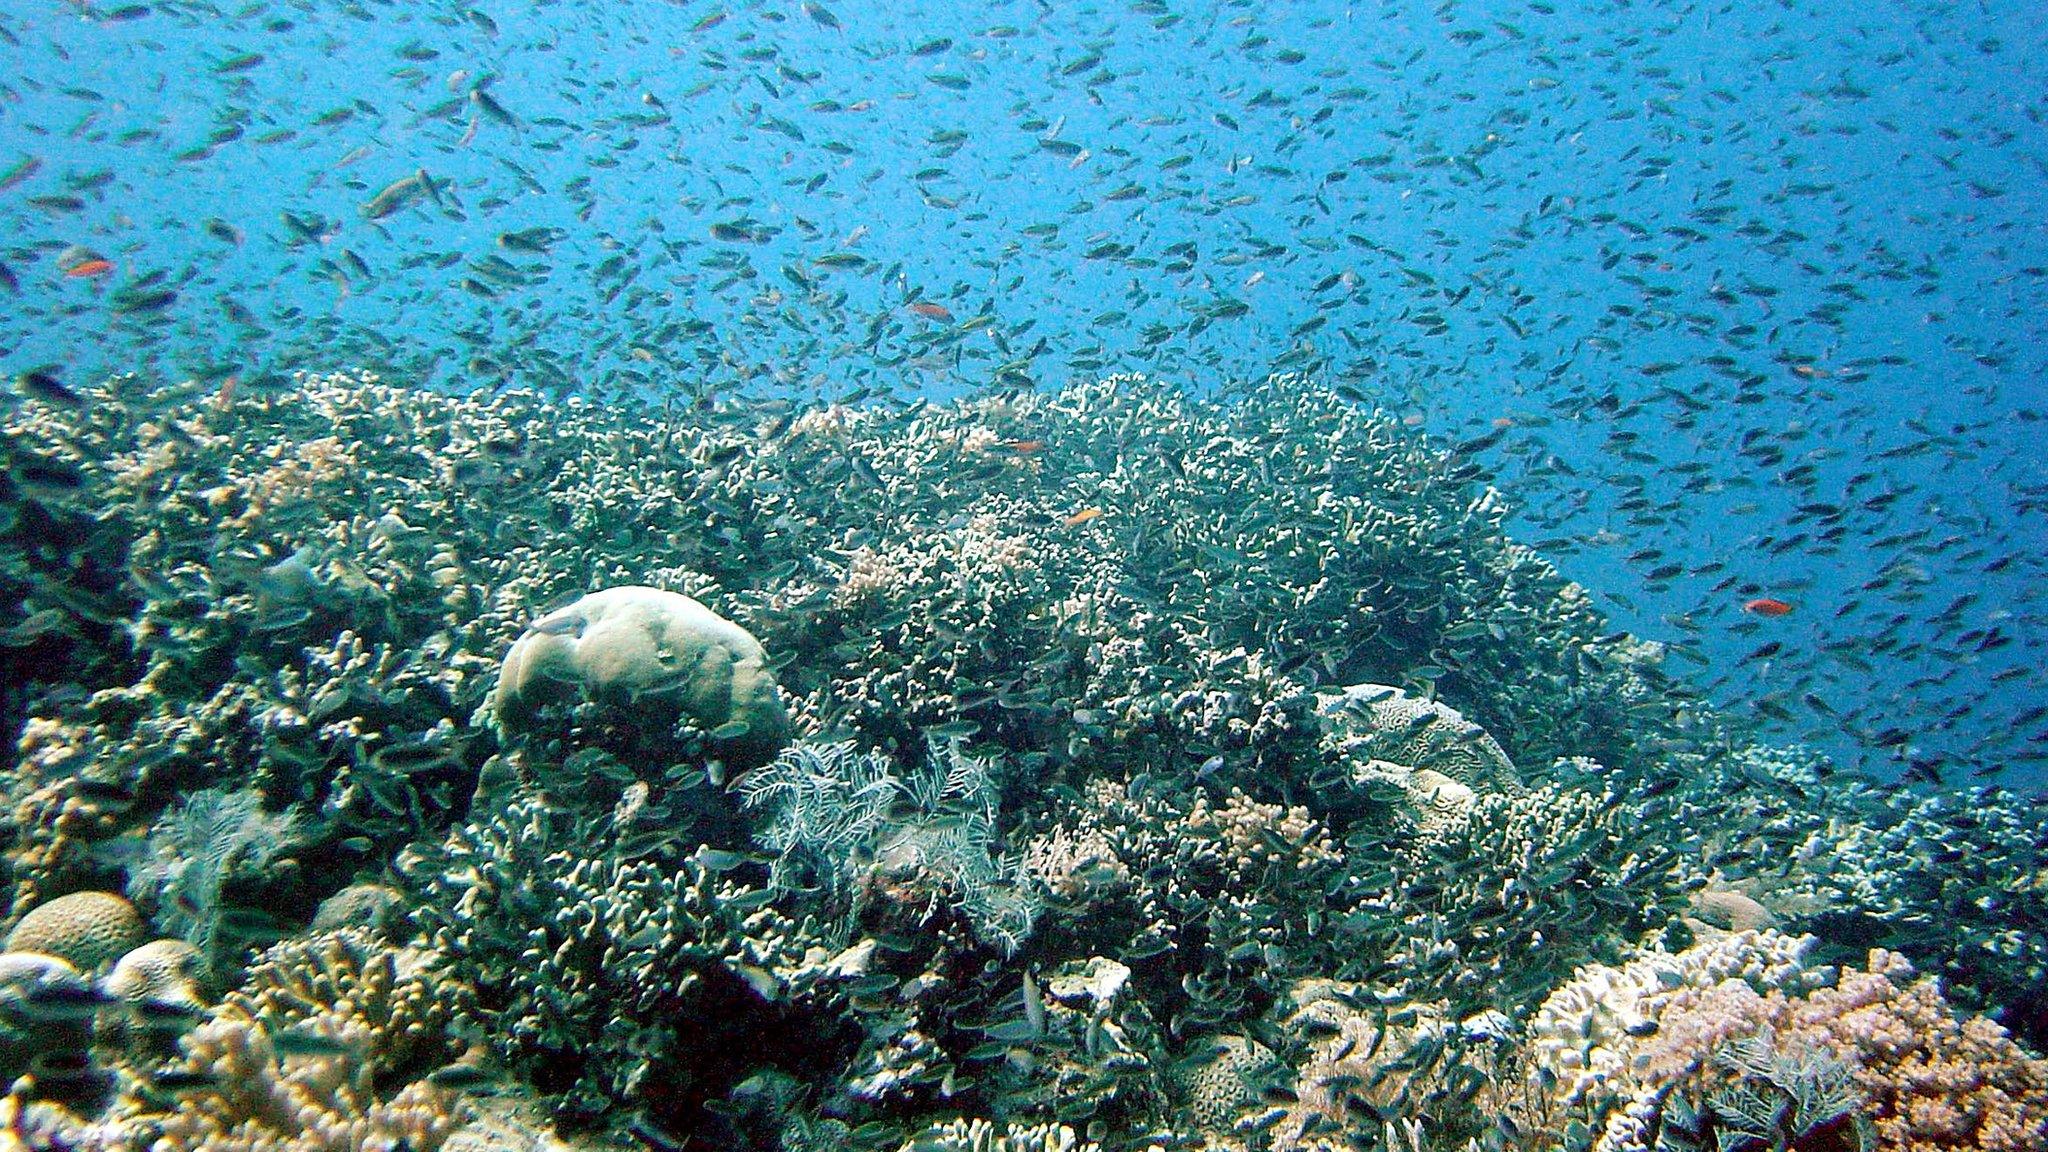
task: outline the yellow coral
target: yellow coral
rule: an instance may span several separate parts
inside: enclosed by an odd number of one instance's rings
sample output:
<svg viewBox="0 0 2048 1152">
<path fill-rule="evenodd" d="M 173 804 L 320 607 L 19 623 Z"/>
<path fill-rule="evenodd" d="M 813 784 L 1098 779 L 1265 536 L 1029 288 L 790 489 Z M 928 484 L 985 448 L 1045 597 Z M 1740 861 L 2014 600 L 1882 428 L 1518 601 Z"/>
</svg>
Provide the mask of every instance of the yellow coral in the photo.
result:
<svg viewBox="0 0 2048 1152">
<path fill-rule="evenodd" d="M 469 1010 L 468 987 L 438 970 L 438 954 L 415 948 L 394 948 L 366 929 L 348 929 L 280 943 L 263 953 L 251 967 L 243 986 L 228 995 L 226 1002 L 275 1032 L 308 1026 L 357 1048 L 365 1064 L 379 1077 L 433 1063 L 451 1051 L 450 1025 Z"/>
<path fill-rule="evenodd" d="M 181 1095 L 175 1111 L 150 1117 L 158 1133 L 151 1152 L 356 1152 L 361 1149 L 409 1147 L 417 1152 L 435 1152 L 465 1119 L 459 1097 L 426 1081 L 409 1084 L 387 1098 L 378 1097 L 368 1063 L 349 1050 L 333 1054 L 282 1056 L 264 1029 L 242 1009 L 228 1004 L 185 1039 L 186 1058 L 193 1071 L 210 1074 L 212 1087 Z"/>
</svg>

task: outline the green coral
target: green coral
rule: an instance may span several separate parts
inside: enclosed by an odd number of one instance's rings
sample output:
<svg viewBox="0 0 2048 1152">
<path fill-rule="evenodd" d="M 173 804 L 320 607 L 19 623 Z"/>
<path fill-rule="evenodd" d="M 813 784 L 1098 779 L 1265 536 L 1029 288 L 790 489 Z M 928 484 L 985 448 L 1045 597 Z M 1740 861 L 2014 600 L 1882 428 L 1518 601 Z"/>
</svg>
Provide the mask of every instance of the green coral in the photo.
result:
<svg viewBox="0 0 2048 1152">
<path fill-rule="evenodd" d="M 614 1103 L 649 1103 L 682 1111 L 663 1084 L 701 1079 L 700 1092 L 712 1092 L 766 1052 L 763 1035 L 784 1031 L 783 1006 L 819 993 L 826 978 L 812 952 L 825 942 L 812 922 L 793 920 L 768 905 L 772 890 L 733 872 L 736 861 L 702 852 L 681 861 L 629 860 L 590 845 L 575 813 L 562 811 L 538 793 L 525 792 L 453 832 L 445 846 L 412 859 L 406 872 L 421 899 L 415 917 L 433 947 L 461 966 L 476 985 L 486 1030 L 505 1058 L 554 1093 L 560 1115 L 588 1121 Z"/>
</svg>

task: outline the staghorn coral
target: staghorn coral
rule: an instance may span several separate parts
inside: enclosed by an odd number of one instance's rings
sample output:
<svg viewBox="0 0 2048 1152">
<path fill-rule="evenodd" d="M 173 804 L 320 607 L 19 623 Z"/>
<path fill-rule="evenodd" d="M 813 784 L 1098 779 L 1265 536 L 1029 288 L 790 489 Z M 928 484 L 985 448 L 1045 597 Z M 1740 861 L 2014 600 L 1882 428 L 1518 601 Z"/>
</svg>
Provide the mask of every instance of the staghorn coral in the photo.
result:
<svg viewBox="0 0 2048 1152">
<path fill-rule="evenodd" d="M 87 683 L 112 694 L 85 719 L 107 781 L 143 792 L 142 819 L 190 788 L 256 783 L 272 808 L 300 807 L 314 853 L 367 838 L 378 852 L 438 831 L 459 809 L 489 748 L 457 741 L 423 770 L 411 755 L 444 723 L 462 724 L 483 704 L 504 649 L 542 609 L 593 586 L 687 571 L 686 591 L 717 587 L 728 616 L 793 661 L 783 674 L 805 731 L 848 722 L 883 740 L 965 714 L 1037 772 L 1051 755 L 1232 755 L 1226 777 L 1245 783 L 1309 753 L 1307 681 L 1334 672 L 1308 655 L 1341 651 L 1360 674 L 1440 667 L 1445 685 L 1521 683 L 1528 698 L 1481 718 L 1512 744 L 1520 724 L 1543 754 L 1568 739 L 1597 754 L 1635 739 L 1608 702 L 1625 698 L 1633 672 L 1577 662 L 1572 650 L 1603 627 L 1555 574 L 1499 539 L 1499 506 L 1445 482 L 1444 462 L 1388 423 L 1295 381 L 1277 381 L 1229 404 L 1193 401 L 1168 386 L 1127 377 L 1044 396 L 811 414 L 764 441 L 756 413 L 722 407 L 682 426 L 517 394 L 437 397 L 347 373 L 297 378 L 287 390 L 110 392 L 90 413 L 37 412 L 58 442 L 77 443 L 89 497 L 125 540 L 116 570 L 134 602 L 135 659 Z M 834 602 L 847 555 L 902 558 L 860 569 L 909 575 L 862 583 Z M 1027 435 L 1048 445 L 1031 457 L 962 448 Z M 1111 514 L 1075 531 L 1062 518 L 1093 502 Z M 1450 635 L 1482 614 L 1492 627 Z M 403 752 L 409 771 L 379 766 Z"/>
<path fill-rule="evenodd" d="M 1219 992 L 1241 979 L 1275 985 L 1292 973 L 1331 964 L 1331 942 L 1310 929 L 1333 905 L 1328 892 L 1338 886 L 1345 864 L 1343 850 L 1305 807 L 1262 803 L 1235 789 L 1217 803 L 1202 793 L 1173 793 L 1097 779 L 1070 803 L 1060 807 L 1025 858 L 1048 889 L 1079 892 L 1071 907 L 1052 906 L 1048 925 L 1075 946 L 1136 961 L 1162 956 L 1181 971 L 1206 975 L 1202 987 Z M 1202 1007 L 1189 1021 L 1214 1026 L 1234 1016 L 1233 997 Z M 1080 864 L 1051 850 L 1062 842 L 1094 845 Z"/>
<path fill-rule="evenodd" d="M 1290 1010 L 1279 1026 L 1282 1033 L 1305 1049 L 1295 1073 L 1294 1096 L 1270 1131 L 1276 1152 L 1347 1147 L 1380 1138 L 1384 1126 L 1398 1119 L 1437 1134 L 1446 1148 L 1481 1134 L 1482 1118 L 1505 1111 L 1513 1097 L 1504 1089 L 1512 1079 L 1512 1050 L 1502 1037 L 1502 1023 L 1490 1014 L 1457 1023 L 1445 1020 L 1440 1006 L 1406 1004 L 1381 998 L 1356 985 L 1322 979 L 1298 981 L 1283 1004 Z"/>
<path fill-rule="evenodd" d="M 771 891 L 732 873 L 734 863 L 702 853 L 675 866 L 591 852 L 580 839 L 576 813 L 562 811 L 537 794 L 524 791 L 451 834 L 443 848 L 406 861 L 406 877 L 421 899 L 416 916 L 432 946 L 471 978 L 478 992 L 478 1025 L 512 1066 L 535 1074 L 565 1118 L 588 1120 L 611 1102 L 644 1102 L 684 1130 L 697 1121 L 668 1086 L 733 1078 L 740 1063 L 768 1055 L 760 1039 L 779 1030 L 779 1006 L 823 995 L 832 978 L 824 933 L 810 922 L 793 920 L 768 905 Z M 734 1036 L 751 1032 L 755 1038 L 743 1055 Z"/>
<path fill-rule="evenodd" d="M 984 1029 L 994 1042 L 969 1054 L 969 1066 L 982 1069 L 976 1079 L 1019 1114 L 1049 1115 L 1063 1124 L 1084 1125 L 1089 1132 L 1123 1131 L 1169 1122 L 1174 1112 L 1169 1090 L 1167 1042 L 1162 1028 L 1131 983 L 1132 969 L 1117 961 L 1097 956 L 1068 962 L 1046 972 L 1042 981 L 1022 980 L 1014 1013 L 1005 999 L 1002 1021 Z"/>
<path fill-rule="evenodd" d="M 24 725 L 15 752 L 15 763 L 4 793 L 12 803 L 7 817 L 12 830 L 5 856 L 13 879 L 13 897 L 7 919 L 11 921 L 43 901 L 47 892 L 101 887 L 110 880 L 106 867 L 92 858 L 93 846 L 118 834 L 133 796 L 97 777 L 91 731 L 84 725 L 35 717 Z"/>
</svg>

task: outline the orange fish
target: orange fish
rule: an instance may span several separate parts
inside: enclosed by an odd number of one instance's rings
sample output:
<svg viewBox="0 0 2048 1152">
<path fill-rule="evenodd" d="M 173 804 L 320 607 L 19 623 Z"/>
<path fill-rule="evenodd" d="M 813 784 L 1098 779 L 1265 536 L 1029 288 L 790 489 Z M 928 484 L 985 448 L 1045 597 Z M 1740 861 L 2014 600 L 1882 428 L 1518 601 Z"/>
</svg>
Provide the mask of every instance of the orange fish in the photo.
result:
<svg viewBox="0 0 2048 1152">
<path fill-rule="evenodd" d="M 64 275 L 68 278 L 83 278 L 105 276 L 115 268 L 112 262 L 102 257 L 83 261 L 65 270 Z"/>
<path fill-rule="evenodd" d="M 1045 446 L 1043 440 L 1021 439 L 1004 440 L 1001 445 L 1004 449 L 1020 455 L 1032 454 L 1042 450 Z"/>
<path fill-rule="evenodd" d="M 1755 615 L 1770 617 L 1781 617 L 1793 611 L 1793 605 L 1784 601 L 1767 597 L 1748 600 L 1741 605 L 1742 611 Z"/>
<path fill-rule="evenodd" d="M 1106 514 L 1101 508 L 1091 506 L 1066 517 L 1062 522 L 1065 527 L 1075 527 L 1099 518 Z"/>
<path fill-rule="evenodd" d="M 909 310 L 920 316 L 946 323 L 951 323 L 955 319 L 952 313 L 946 308 L 939 304 L 927 301 L 916 301 L 909 304 Z"/>
</svg>

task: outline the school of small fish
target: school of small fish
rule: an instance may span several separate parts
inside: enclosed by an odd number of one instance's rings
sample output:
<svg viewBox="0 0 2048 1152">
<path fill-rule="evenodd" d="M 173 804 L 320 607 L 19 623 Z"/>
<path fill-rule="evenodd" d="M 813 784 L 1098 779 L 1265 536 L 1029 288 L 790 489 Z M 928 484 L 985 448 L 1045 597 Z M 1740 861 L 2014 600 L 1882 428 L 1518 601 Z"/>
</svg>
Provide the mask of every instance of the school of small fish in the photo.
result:
<svg viewBox="0 0 2048 1152">
<path fill-rule="evenodd" d="M 1518 534 L 1603 597 L 1617 624 L 1665 643 L 1721 699 L 1849 764 L 1929 782 L 2048 776 L 2048 629 L 2042 626 L 2045 278 L 2042 29 L 2026 4 L 1891 6 L 1397 2 L 1370 6 L 1140 0 L 1117 6 L 753 3 L 620 4 L 66 2 L 0 12 L 9 70 L 0 81 L 0 344 L 20 393 L 59 404 L 111 371 L 261 389 L 297 368 L 374 367 L 388 378 L 456 392 L 530 385 L 556 395 L 861 402 L 1046 387 L 1132 369 L 1220 392 L 1276 371 L 1309 373 L 1458 447 L 1516 504 Z M 1113 509 L 1079 508 L 1066 521 L 1076 532 Z"/>
</svg>

